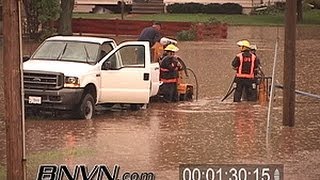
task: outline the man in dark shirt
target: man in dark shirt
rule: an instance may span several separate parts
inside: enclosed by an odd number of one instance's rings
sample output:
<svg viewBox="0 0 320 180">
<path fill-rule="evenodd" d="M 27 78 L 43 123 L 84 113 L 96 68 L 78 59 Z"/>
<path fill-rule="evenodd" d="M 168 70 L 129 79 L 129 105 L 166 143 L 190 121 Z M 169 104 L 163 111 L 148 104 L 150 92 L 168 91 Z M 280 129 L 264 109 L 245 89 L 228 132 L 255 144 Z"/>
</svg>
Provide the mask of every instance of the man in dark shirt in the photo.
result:
<svg viewBox="0 0 320 180">
<path fill-rule="evenodd" d="M 139 41 L 148 41 L 150 45 L 150 49 L 152 54 L 153 54 L 152 48 L 155 43 L 160 41 L 161 37 L 160 33 L 161 25 L 159 22 L 154 22 L 152 26 L 144 28 L 141 32 L 138 38 Z M 144 54 L 145 52 L 143 48 L 141 48 L 137 50 L 137 60 L 139 64 L 142 64 L 144 61 Z"/>
<path fill-rule="evenodd" d="M 158 22 L 154 22 L 152 26 L 151 27 L 147 27 L 142 30 L 139 36 L 138 40 L 141 41 L 149 41 L 150 45 L 150 49 L 156 42 L 159 42 L 161 38 L 160 32 L 161 28 L 161 24 Z"/>
</svg>

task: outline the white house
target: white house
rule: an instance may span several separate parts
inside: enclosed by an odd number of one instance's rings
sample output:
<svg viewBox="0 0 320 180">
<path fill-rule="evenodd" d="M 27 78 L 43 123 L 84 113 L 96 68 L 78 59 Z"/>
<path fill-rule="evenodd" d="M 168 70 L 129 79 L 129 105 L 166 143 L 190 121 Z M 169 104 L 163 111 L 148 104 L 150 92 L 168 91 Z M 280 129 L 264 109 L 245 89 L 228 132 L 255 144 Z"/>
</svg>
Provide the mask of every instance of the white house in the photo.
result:
<svg viewBox="0 0 320 180">
<path fill-rule="evenodd" d="M 212 3 L 236 3 L 240 4 L 243 8 L 243 13 L 249 13 L 252 9 L 252 8 L 266 4 L 272 4 L 275 2 L 283 2 L 286 0 L 123 0 L 126 4 L 132 4 L 137 6 L 138 3 L 142 3 L 147 9 L 153 8 L 154 4 L 152 6 L 152 3 L 158 3 L 162 4 L 166 5 L 176 3 L 190 3 L 190 2 L 207 4 Z M 95 6 L 102 5 L 115 5 L 121 2 L 122 0 L 75 0 L 75 6 L 74 11 L 85 11 L 92 10 Z"/>
</svg>

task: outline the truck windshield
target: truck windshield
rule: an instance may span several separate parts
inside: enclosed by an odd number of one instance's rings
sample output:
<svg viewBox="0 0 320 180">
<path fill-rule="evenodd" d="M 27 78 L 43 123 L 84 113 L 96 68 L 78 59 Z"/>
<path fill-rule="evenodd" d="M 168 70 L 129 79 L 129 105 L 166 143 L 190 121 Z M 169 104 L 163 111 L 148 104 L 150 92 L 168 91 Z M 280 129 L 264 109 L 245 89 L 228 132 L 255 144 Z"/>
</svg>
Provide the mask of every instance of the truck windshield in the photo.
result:
<svg viewBox="0 0 320 180">
<path fill-rule="evenodd" d="M 72 61 L 77 62 L 88 63 L 92 64 L 97 62 L 97 58 L 99 50 L 100 44 L 87 42 L 67 41 L 58 41 L 54 40 L 56 41 L 47 41 L 43 43 L 40 47 L 34 54 L 31 59 L 45 60 L 64 61 Z"/>
</svg>

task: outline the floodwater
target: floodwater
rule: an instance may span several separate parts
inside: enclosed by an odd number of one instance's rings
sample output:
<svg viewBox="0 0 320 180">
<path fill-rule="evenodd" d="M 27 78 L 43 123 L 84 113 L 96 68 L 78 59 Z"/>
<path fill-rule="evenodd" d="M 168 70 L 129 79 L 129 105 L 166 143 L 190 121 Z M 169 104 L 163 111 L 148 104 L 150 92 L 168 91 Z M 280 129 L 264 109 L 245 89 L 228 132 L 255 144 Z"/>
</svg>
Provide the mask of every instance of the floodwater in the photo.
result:
<svg viewBox="0 0 320 180">
<path fill-rule="evenodd" d="M 278 35 L 279 41 L 276 60 L 276 81 L 282 85 L 284 46 L 284 28 L 270 27 L 229 27 L 227 39 L 212 39 L 200 42 L 179 42 L 180 51 L 178 53 L 189 67 L 196 73 L 199 83 L 199 101 L 183 102 L 170 104 L 152 103 L 146 110 L 132 111 L 114 109 L 112 111 L 104 109 L 100 110 L 92 120 L 72 120 L 59 117 L 42 119 L 35 117 L 27 117 L 26 126 L 27 179 L 35 179 L 39 164 L 66 164 L 72 169 L 77 164 L 85 164 L 91 167 L 96 164 L 104 164 L 112 167 L 117 164 L 121 167 L 120 174 L 126 171 L 149 172 L 155 173 L 156 179 L 167 180 L 174 180 L 179 178 L 179 164 L 283 164 L 285 179 L 292 180 L 320 180 L 320 100 L 296 95 L 296 116 L 295 127 L 282 127 L 282 91 L 277 88 L 270 123 L 270 130 L 267 134 L 267 106 L 256 103 L 232 103 L 232 97 L 223 102 L 220 101 L 225 94 L 233 78 L 234 73 L 230 64 L 238 50 L 235 44 L 238 40 L 245 38 L 258 45 L 258 55 L 262 62 L 264 74 L 271 75 L 275 51 L 275 44 Z M 320 95 L 320 37 L 319 33 L 320 27 L 299 27 L 297 33 L 296 86 L 298 90 Z M 2 109 L 0 123 L 0 175 L 5 165 L 5 129 L 4 118 Z M 1 98 L 3 98 L 3 83 L 1 78 Z M 0 106 L 3 110 L 3 102 Z"/>
</svg>

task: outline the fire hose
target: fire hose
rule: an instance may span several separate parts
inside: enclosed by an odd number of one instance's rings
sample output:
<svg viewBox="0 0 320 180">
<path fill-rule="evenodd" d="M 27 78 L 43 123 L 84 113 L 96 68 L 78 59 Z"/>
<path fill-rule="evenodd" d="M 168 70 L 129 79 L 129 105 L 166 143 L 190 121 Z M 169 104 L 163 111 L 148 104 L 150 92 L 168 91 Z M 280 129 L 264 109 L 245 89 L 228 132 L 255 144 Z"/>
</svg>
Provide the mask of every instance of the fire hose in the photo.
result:
<svg viewBox="0 0 320 180">
<path fill-rule="evenodd" d="M 226 94 L 221 100 L 222 103 L 225 99 L 226 99 L 232 94 L 235 89 L 234 84 L 236 76 L 235 75 L 230 85 Z M 263 72 L 261 67 L 259 66 L 258 68 L 259 72 L 258 70 L 258 75 L 259 75 L 261 76 L 256 78 L 260 79 L 258 78 L 264 78 L 265 76 L 264 72 Z"/>
</svg>

